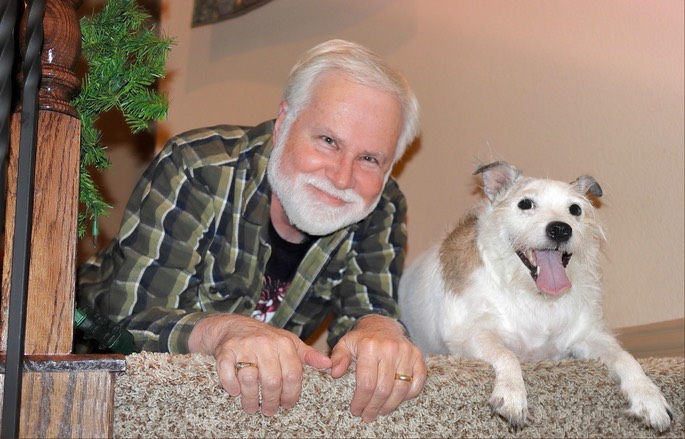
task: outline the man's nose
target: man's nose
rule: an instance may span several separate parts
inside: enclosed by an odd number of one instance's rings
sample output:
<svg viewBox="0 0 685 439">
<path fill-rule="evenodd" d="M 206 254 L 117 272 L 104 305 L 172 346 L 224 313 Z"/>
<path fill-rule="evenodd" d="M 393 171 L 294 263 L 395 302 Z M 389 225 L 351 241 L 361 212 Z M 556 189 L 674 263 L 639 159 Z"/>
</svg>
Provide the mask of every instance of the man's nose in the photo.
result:
<svg viewBox="0 0 685 439">
<path fill-rule="evenodd" d="M 335 161 L 328 166 L 327 176 L 336 188 L 341 189 L 347 189 L 351 187 L 353 179 L 354 160 L 343 157 L 337 157 Z"/>
</svg>

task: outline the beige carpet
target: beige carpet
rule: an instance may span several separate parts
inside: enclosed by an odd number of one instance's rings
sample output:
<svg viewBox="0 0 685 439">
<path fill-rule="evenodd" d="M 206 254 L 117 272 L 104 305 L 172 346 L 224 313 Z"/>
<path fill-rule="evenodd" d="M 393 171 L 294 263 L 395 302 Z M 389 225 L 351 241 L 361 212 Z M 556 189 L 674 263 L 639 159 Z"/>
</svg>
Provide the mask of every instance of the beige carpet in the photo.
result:
<svg viewBox="0 0 685 439">
<path fill-rule="evenodd" d="M 623 413 L 624 402 L 603 365 L 594 361 L 566 360 L 559 363 L 545 362 L 523 365 L 532 422 L 519 432 L 510 431 L 504 421 L 491 413 L 487 403 L 493 376 L 492 368 L 483 363 L 437 356 L 428 359 L 429 378 L 421 395 L 387 416 L 367 425 L 349 414 L 348 407 L 354 384 L 351 374 L 337 380 L 314 369 L 306 369 L 301 400 L 292 410 L 281 410 L 274 416 L 248 415 L 241 411 L 238 398 L 232 398 L 220 388 L 212 357 L 143 353 L 127 356 L 127 372 L 118 376 L 115 393 L 114 437 L 137 437 L 370 437 L 620 437 L 633 438 L 642 437 L 685 438 L 683 418 L 685 394 L 684 358 L 652 358 L 640 360 L 646 372 L 662 390 L 673 408 L 675 420 L 669 433 L 658 435 Z"/>
</svg>

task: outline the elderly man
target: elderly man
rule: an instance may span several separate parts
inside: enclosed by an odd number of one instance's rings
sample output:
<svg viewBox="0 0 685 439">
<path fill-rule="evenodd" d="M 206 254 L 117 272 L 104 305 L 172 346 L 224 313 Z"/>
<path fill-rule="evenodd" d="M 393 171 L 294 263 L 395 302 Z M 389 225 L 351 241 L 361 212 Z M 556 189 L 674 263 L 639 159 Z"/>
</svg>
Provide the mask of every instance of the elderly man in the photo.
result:
<svg viewBox="0 0 685 439">
<path fill-rule="evenodd" d="M 418 396 L 426 380 L 426 368 L 420 351 L 411 343 L 399 319 L 396 295 L 406 241 L 404 197 L 390 175 L 392 167 L 419 132 L 417 101 L 402 75 L 369 50 L 351 42 L 332 39 L 305 52 L 291 72 L 276 119 L 253 127 L 219 126 L 194 130 L 172 138 L 145 172 L 129 200 L 118 238 L 80 270 L 79 300 L 127 327 L 140 349 L 177 353 L 197 352 L 214 356 L 221 384 L 231 396 L 240 395 L 244 411 L 273 416 L 280 407 L 291 408 L 299 398 L 304 365 L 328 370 L 335 379 L 345 374 L 352 361 L 356 362 L 356 385 L 350 412 L 368 422 L 395 409 L 401 402 Z M 331 313 L 333 317 L 329 329 L 330 357 L 303 342 Z"/>
</svg>

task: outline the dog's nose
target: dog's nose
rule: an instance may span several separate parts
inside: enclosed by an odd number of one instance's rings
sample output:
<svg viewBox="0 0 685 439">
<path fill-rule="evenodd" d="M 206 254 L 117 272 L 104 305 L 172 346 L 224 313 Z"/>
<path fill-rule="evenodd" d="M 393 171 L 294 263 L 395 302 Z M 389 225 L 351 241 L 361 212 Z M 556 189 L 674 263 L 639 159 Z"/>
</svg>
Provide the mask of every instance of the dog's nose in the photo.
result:
<svg viewBox="0 0 685 439">
<path fill-rule="evenodd" d="M 569 240 L 572 235 L 572 229 L 570 225 L 563 222 L 556 221 L 548 224 L 546 231 L 548 236 L 553 240 L 558 243 L 565 242 Z"/>
</svg>

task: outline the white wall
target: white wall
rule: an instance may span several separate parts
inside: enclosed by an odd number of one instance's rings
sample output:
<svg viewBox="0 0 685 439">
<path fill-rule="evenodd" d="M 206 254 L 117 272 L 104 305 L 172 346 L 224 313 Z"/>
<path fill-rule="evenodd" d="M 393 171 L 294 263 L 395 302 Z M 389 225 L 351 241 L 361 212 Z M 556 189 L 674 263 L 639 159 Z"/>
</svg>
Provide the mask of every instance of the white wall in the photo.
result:
<svg viewBox="0 0 685 439">
<path fill-rule="evenodd" d="M 606 314 L 611 327 L 624 327 L 680 318 L 684 316 L 684 193 L 684 73 L 683 0 L 572 0 L 556 1 L 530 0 L 275 0 L 243 16 L 213 25 L 190 29 L 192 1 L 163 0 L 162 31 L 177 40 L 168 63 L 170 74 L 163 86 L 171 98 L 169 120 L 160 125 L 159 142 L 185 129 L 222 122 L 252 124 L 275 116 L 284 82 L 297 54 L 319 42 L 336 37 L 358 41 L 372 48 L 406 73 L 422 104 L 423 133 L 420 142 L 398 170 L 398 179 L 409 201 L 409 261 L 439 238 L 476 199 L 475 179 L 470 175 L 478 163 L 505 158 L 529 174 L 570 181 L 581 174 L 592 174 L 606 190 L 600 213 L 609 232 L 605 264 Z"/>
</svg>

